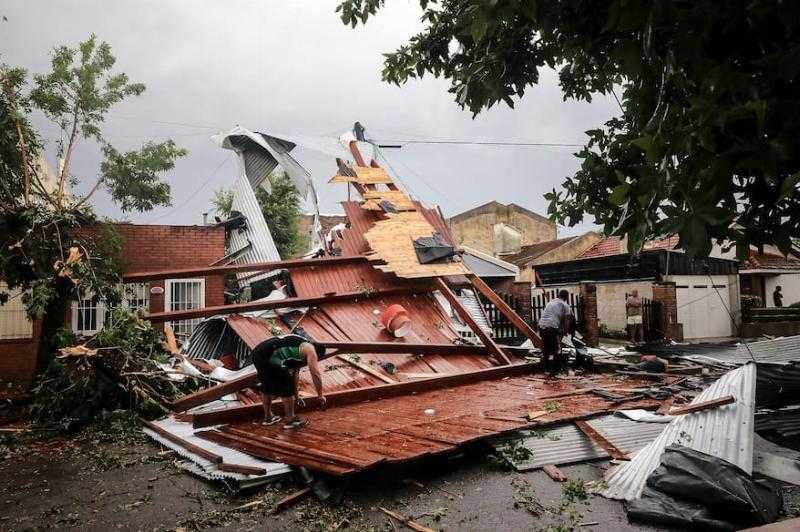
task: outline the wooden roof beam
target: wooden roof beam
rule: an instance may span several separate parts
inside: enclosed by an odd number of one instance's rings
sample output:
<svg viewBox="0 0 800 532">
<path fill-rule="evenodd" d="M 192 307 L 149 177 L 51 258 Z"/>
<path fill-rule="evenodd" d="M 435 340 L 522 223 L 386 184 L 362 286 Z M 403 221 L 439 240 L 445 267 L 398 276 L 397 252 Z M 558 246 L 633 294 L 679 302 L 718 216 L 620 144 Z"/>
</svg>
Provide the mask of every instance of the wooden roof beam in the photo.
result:
<svg viewBox="0 0 800 532">
<path fill-rule="evenodd" d="M 327 294 L 321 296 L 304 298 L 300 297 L 295 297 L 278 300 L 255 301 L 251 302 L 216 306 L 180 311 L 163 312 L 146 314 L 144 318 L 154 322 L 176 321 L 181 320 L 207 317 L 211 316 L 283 308 L 290 308 L 316 306 L 325 303 L 360 300 L 383 295 L 406 294 L 414 292 L 407 288 L 385 288 L 383 289 L 373 289 L 369 291 L 359 291 Z"/>
<path fill-rule="evenodd" d="M 288 269 L 314 266 L 337 265 L 362 262 L 367 259 L 362 256 L 338 256 L 334 257 L 324 257 L 309 259 L 295 259 L 280 261 L 261 262 L 246 264 L 236 264 L 220 266 L 209 266 L 128 273 L 123 275 L 123 281 L 127 283 L 156 281 L 161 280 L 186 278 L 233 273 L 268 271 L 280 269 Z"/>
<path fill-rule="evenodd" d="M 438 277 L 435 280 L 436 286 L 443 295 L 449 302 L 459 316 L 482 342 L 484 346 L 488 349 L 489 353 L 495 356 L 499 362 L 506 364 L 511 364 L 511 360 L 508 357 L 498 346 L 490 336 L 483 331 L 466 308 L 461 303 L 461 302 L 445 281 Z"/>
<path fill-rule="evenodd" d="M 535 347 L 542 347 L 542 341 L 538 334 L 500 297 L 481 279 L 474 274 L 471 273 L 466 275 L 472 285 L 491 302 L 495 305 L 500 312 L 523 334 L 532 342 Z"/>
</svg>

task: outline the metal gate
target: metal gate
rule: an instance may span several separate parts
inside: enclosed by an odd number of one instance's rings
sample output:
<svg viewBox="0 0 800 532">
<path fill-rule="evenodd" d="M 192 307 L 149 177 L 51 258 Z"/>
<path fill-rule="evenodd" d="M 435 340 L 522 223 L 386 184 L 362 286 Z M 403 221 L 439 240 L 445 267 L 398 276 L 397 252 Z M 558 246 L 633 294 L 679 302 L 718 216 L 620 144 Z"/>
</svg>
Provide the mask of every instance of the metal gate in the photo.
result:
<svg viewBox="0 0 800 532">
<path fill-rule="evenodd" d="M 661 302 L 642 297 L 642 316 L 643 332 L 645 341 L 654 341 L 664 338 L 664 332 L 661 330 L 663 306 Z M 630 294 L 626 293 L 625 298 L 626 302 Z"/>
<path fill-rule="evenodd" d="M 481 302 L 491 325 L 494 339 L 505 345 L 517 345 L 523 342 L 527 339 L 517 329 L 511 321 L 491 302 L 487 300 L 481 295 Z M 496 293 L 500 298 L 519 315 L 522 307 L 519 301 L 515 296 L 505 293 Z"/>
<path fill-rule="evenodd" d="M 533 325 L 538 331 L 538 323 L 544 309 L 550 300 L 557 297 L 560 289 L 541 289 L 541 292 L 532 296 L 532 311 Z M 571 309 L 576 320 L 576 330 L 584 334 L 586 330 L 584 304 L 583 298 L 580 295 L 570 292 L 567 302 Z"/>
</svg>

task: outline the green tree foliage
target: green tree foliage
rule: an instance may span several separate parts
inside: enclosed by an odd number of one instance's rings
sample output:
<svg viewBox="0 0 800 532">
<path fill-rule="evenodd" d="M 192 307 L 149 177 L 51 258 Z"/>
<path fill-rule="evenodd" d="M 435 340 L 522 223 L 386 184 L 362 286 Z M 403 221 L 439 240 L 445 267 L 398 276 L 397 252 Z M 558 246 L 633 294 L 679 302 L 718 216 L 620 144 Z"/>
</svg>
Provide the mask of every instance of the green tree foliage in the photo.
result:
<svg viewBox="0 0 800 532">
<path fill-rule="evenodd" d="M 104 232 L 100 235 L 80 229 L 98 222 L 87 200 L 103 186 L 124 211 L 145 211 L 157 206 L 170 204 L 170 187 L 160 176 L 173 168 L 176 159 L 187 154 L 170 140 L 162 143 L 146 142 L 141 149 L 121 153 L 104 138 L 102 127 L 105 117 L 114 105 L 145 90 L 144 84 L 130 82 L 126 74 L 113 72 L 115 60 L 109 45 L 92 36 L 75 47 L 61 46 L 52 51 L 50 72 L 29 78 L 24 69 L 0 65 L 0 208 L 0 275 L 11 289 L 22 289 L 29 315 L 40 318 L 49 314 L 56 324 L 62 319 L 64 303 L 78 292 L 99 294 L 113 303 L 119 296 L 114 288 L 121 281 L 119 264 L 115 258 L 121 243 Z M 55 143 L 62 165 L 55 178 L 46 176 L 37 161 L 46 143 L 30 125 L 30 114 L 40 111 L 61 129 L 60 139 Z M 80 141 L 91 141 L 100 146 L 104 157 L 96 176 L 77 176 L 69 172 L 76 147 Z M 65 190 L 85 180 L 95 182 L 86 196 L 74 198 Z M 71 250 L 80 254 L 70 261 Z M 9 294 L 0 294 L 1 304 Z"/>
<path fill-rule="evenodd" d="M 281 257 L 286 258 L 296 255 L 300 250 L 302 243 L 299 227 L 299 219 L 301 214 L 300 205 L 300 195 L 297 189 L 287 174 L 272 174 L 269 179 L 271 186 L 270 190 L 260 187 L 256 192 L 256 197 L 269 228 L 278 251 Z"/>
<path fill-rule="evenodd" d="M 231 190 L 220 189 L 220 190 L 215 191 L 212 201 L 215 211 L 224 218 L 229 217 L 233 209 L 233 191 Z"/>
<path fill-rule="evenodd" d="M 420 0 L 424 29 L 385 59 L 382 79 L 399 85 L 428 73 L 449 79 L 457 103 L 476 114 L 502 101 L 513 107 L 529 86 L 538 84 L 541 68 L 556 68 L 565 99 L 591 101 L 593 95 L 619 92 L 622 115 L 591 131 L 587 145 L 576 155 L 582 160 L 580 170 L 564 182 L 563 189 L 548 193 L 551 217 L 573 226 L 589 215 L 609 233 L 628 235 L 630 251 L 638 251 L 648 237 L 678 233 L 683 247 L 694 256 L 707 256 L 714 241 L 735 243 L 741 255 L 752 245 L 776 244 L 783 252 L 797 252 L 796 236 L 800 234 L 800 89 L 800 3 L 765 0 L 731 1 L 566 0 L 547 2 L 532 0 Z M 363 24 L 383 6 L 386 0 L 346 0 L 336 8 L 345 24 Z"/>
</svg>

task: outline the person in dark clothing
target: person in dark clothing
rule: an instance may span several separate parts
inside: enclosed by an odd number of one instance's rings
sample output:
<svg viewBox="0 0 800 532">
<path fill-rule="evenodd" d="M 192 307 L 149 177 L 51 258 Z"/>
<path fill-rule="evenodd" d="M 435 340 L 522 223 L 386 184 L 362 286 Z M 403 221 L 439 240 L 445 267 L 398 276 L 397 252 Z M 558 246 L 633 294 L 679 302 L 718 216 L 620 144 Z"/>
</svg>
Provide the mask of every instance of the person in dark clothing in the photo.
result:
<svg viewBox="0 0 800 532">
<path fill-rule="evenodd" d="M 782 288 L 779 284 L 775 289 L 773 293 L 773 298 L 774 306 L 777 307 L 782 307 L 783 305 L 783 299 Z"/>
<path fill-rule="evenodd" d="M 279 422 L 280 418 L 272 413 L 271 405 L 273 397 L 281 397 L 284 409 L 285 429 L 300 428 L 308 423 L 300 418 L 295 414 L 295 405 L 297 400 L 299 372 L 302 367 L 308 366 L 315 390 L 323 408 L 326 404 L 326 399 L 322 392 L 322 384 L 319 366 L 319 358 L 325 354 L 325 348 L 318 344 L 313 343 L 298 335 L 286 335 L 267 339 L 255 347 L 252 352 L 253 363 L 257 371 L 261 385 L 261 391 L 265 417 L 264 424 L 269 425 Z"/>
<path fill-rule="evenodd" d="M 539 320 L 538 324 L 543 344 L 542 349 L 542 362 L 545 370 L 553 376 L 567 367 L 567 360 L 560 348 L 562 335 L 571 330 L 572 312 L 568 302 L 569 294 L 568 290 L 561 290 L 556 298 L 552 299 L 545 307 Z"/>
</svg>

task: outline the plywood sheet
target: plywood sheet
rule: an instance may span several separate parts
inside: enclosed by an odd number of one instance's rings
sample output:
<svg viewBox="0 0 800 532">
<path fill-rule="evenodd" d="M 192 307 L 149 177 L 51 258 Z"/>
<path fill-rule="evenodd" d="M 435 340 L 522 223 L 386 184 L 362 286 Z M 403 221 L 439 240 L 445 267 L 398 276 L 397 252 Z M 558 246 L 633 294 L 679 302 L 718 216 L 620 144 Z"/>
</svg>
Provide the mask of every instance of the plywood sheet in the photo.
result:
<svg viewBox="0 0 800 532">
<path fill-rule="evenodd" d="M 367 255 L 370 260 L 386 262 L 382 265 L 375 265 L 377 269 L 405 278 L 419 278 L 468 274 L 469 270 L 460 262 L 455 262 L 428 264 L 420 264 L 413 246 L 413 241 L 418 238 L 431 236 L 435 230 L 420 212 L 415 211 L 387 214 L 387 219 L 376 222 L 364 235 L 371 249 Z"/>
</svg>

